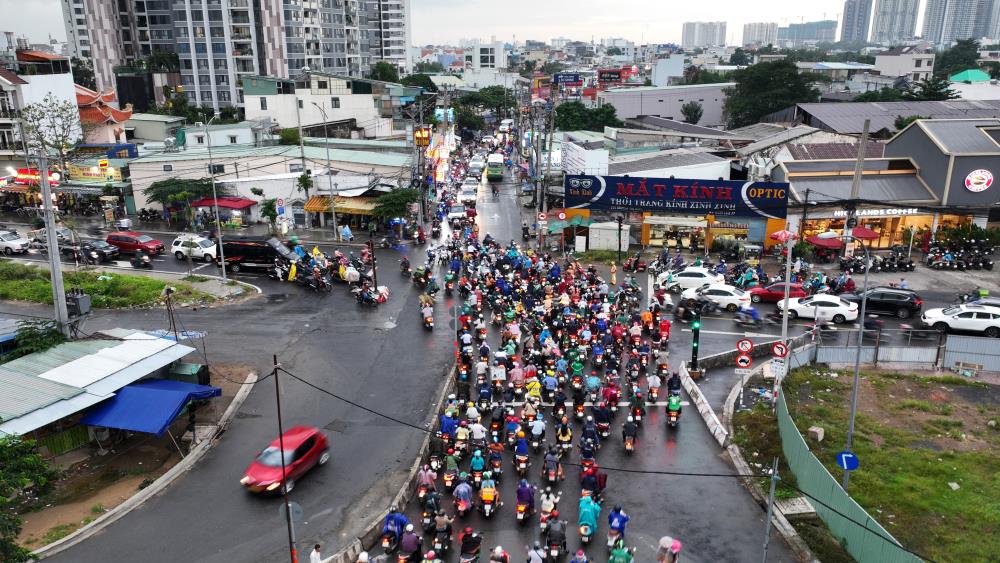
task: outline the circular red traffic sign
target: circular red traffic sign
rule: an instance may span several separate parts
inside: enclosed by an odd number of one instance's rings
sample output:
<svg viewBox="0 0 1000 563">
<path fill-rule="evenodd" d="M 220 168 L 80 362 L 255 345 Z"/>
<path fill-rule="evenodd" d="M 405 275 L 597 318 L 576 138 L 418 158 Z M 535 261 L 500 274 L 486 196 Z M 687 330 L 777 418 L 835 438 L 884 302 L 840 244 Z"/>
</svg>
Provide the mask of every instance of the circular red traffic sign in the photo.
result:
<svg viewBox="0 0 1000 563">
<path fill-rule="evenodd" d="M 753 360 L 751 356 L 747 354 L 741 354 L 736 357 L 736 366 L 740 368 L 749 368 L 753 365 Z"/>
<path fill-rule="evenodd" d="M 567 215 L 564 211 L 559 211 L 556 216 L 558 220 L 563 221 L 566 219 Z"/>
<path fill-rule="evenodd" d="M 547 213 L 543 212 L 539 212 L 537 215 L 537 220 L 539 221 L 543 221 L 547 220 Z"/>
<path fill-rule="evenodd" d="M 737 341 L 736 346 L 738 351 L 744 354 L 748 354 L 753 350 L 754 346 L 751 340 L 745 338 Z"/>
<path fill-rule="evenodd" d="M 779 358 L 783 358 L 787 356 L 788 352 L 788 346 L 781 342 L 777 342 L 772 345 L 771 349 L 773 356 Z"/>
</svg>

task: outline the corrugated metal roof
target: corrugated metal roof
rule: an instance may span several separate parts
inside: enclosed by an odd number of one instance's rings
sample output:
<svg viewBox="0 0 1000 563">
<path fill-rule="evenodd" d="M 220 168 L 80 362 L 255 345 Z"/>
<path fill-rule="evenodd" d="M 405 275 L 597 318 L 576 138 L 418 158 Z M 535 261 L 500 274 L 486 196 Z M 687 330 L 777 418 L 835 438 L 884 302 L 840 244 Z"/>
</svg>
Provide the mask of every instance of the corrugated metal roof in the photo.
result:
<svg viewBox="0 0 1000 563">
<path fill-rule="evenodd" d="M 807 143 L 803 144 L 791 144 L 787 147 L 792 156 L 796 160 L 839 159 L 845 159 L 856 158 L 858 150 L 858 143 Z M 885 144 L 879 142 L 871 141 L 866 146 L 865 154 L 866 158 L 883 158 Z"/>
<path fill-rule="evenodd" d="M 650 116 L 642 116 L 625 121 L 639 124 L 661 130 L 681 133 L 692 136 L 697 137 L 702 135 L 707 136 L 723 138 L 737 138 L 730 132 L 696 125 L 660 117 Z"/>
<path fill-rule="evenodd" d="M 728 133 L 742 138 L 747 137 L 755 140 L 759 140 L 781 132 L 789 128 L 780 125 L 768 123 L 759 123 L 729 130 Z"/>
<path fill-rule="evenodd" d="M 43 352 L 33 353 L 0 365 L 0 370 L 9 371 L 31 376 L 39 376 L 49 371 L 65 364 L 98 352 L 103 349 L 116 346 L 119 342 L 114 340 L 91 339 L 63 343 Z"/>
<path fill-rule="evenodd" d="M 989 153 L 1000 154 L 1000 147 L 981 127 L 1000 127 L 1000 119 L 984 119 L 982 120 L 918 120 L 917 125 L 926 131 L 945 148 L 946 152 L 951 154 L 974 153 Z"/>
<path fill-rule="evenodd" d="M 82 389 L 32 376 L 4 369 L 0 365 L 0 387 L 3 391 L 0 395 L 0 421 L 5 421 L 13 419 L 58 401 L 67 399 L 83 393 Z"/>
<path fill-rule="evenodd" d="M 905 175 L 866 175 L 862 177 L 859 194 L 861 199 L 888 202 L 937 202 L 937 200 L 917 178 L 915 174 Z M 810 190 L 809 200 L 817 202 L 829 202 L 850 199 L 852 183 L 852 176 L 789 178 L 795 198 L 801 202 L 805 188 Z"/>
<path fill-rule="evenodd" d="M 747 156 L 762 150 L 782 144 L 786 143 L 791 140 L 809 135 L 819 130 L 808 126 L 800 125 L 790 129 L 784 130 L 770 136 L 761 139 L 738 149 L 736 152 L 742 156 Z"/>
<path fill-rule="evenodd" d="M 831 130 L 843 134 L 861 134 L 865 118 L 871 120 L 870 131 L 875 132 L 882 130 L 895 131 L 894 120 L 899 116 L 918 115 L 933 119 L 951 119 L 992 118 L 1000 113 L 1000 100 L 951 100 L 947 101 L 856 102 L 834 103 L 806 103 L 798 104 L 799 111 L 807 114 L 820 121 Z"/>
<path fill-rule="evenodd" d="M 608 170 L 609 175 L 618 175 L 644 171 L 695 165 L 726 161 L 727 160 L 708 153 L 686 152 L 687 151 L 668 154 L 661 154 L 644 158 L 633 159 L 609 163 Z"/>
</svg>

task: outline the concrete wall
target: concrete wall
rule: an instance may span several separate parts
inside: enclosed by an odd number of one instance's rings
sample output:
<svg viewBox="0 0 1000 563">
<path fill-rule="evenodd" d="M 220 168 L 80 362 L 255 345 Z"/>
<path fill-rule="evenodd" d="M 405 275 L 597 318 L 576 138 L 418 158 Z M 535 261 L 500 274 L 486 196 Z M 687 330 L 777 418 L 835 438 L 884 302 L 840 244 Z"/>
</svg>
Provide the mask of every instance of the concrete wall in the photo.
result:
<svg viewBox="0 0 1000 563">
<path fill-rule="evenodd" d="M 679 120 L 684 119 L 680 109 L 686 102 L 696 101 L 702 105 L 703 115 L 698 125 L 710 127 L 724 125 L 723 106 L 725 99 L 724 88 L 733 87 L 731 83 L 659 88 L 642 88 L 609 90 L 598 94 L 599 105 L 608 104 L 615 106 L 618 119 L 631 119 L 642 115 L 662 117 Z"/>
<path fill-rule="evenodd" d="M 944 203 L 950 205 L 981 207 L 991 206 L 1000 201 L 1000 163 L 1000 156 L 955 156 L 952 168 L 952 174 L 947 197 Z M 973 192 L 966 188 L 965 183 L 966 178 L 973 170 L 984 169 L 990 171 L 994 176 L 994 181 L 991 187 L 981 192 Z"/>
<path fill-rule="evenodd" d="M 684 62 L 684 55 L 679 54 L 669 56 L 671 57 L 656 60 L 653 67 L 652 78 L 653 85 L 658 86 L 667 86 L 682 78 L 683 78 Z"/>
<path fill-rule="evenodd" d="M 203 127 L 189 126 L 184 128 L 187 146 L 194 148 L 199 147 L 207 147 L 209 142 L 213 148 L 232 144 L 249 145 L 255 144 L 255 138 L 253 130 L 249 127 L 220 128 L 213 125 L 209 130 Z"/>
<path fill-rule="evenodd" d="M 315 125 L 324 123 L 323 113 L 313 103 L 320 105 L 326 113 L 329 122 L 355 118 L 358 127 L 364 128 L 366 137 L 371 138 L 384 137 L 393 135 L 392 120 L 380 116 L 376 107 L 374 97 L 369 94 L 300 93 L 260 96 L 246 96 L 245 104 L 246 120 L 254 120 L 270 116 L 281 128 L 294 128 L 298 126 L 300 118 L 303 126 Z M 296 109 L 296 98 L 303 100 L 297 116 Z M 339 100 L 339 108 L 333 108 L 333 97 Z"/>
<path fill-rule="evenodd" d="M 875 68 L 882 75 L 895 77 L 902 76 L 906 76 L 912 80 L 914 73 L 919 73 L 919 79 L 928 78 L 932 74 L 935 55 L 932 53 L 927 54 L 876 55 Z M 916 66 L 916 60 L 920 60 L 920 67 Z"/>
</svg>

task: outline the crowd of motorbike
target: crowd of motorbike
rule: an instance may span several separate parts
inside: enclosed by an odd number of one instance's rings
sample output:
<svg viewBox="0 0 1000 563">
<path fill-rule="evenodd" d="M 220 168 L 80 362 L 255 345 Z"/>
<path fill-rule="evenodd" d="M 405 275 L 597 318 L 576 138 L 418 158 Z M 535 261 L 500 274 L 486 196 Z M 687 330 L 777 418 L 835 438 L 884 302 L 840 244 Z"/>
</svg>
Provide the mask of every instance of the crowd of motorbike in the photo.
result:
<svg viewBox="0 0 1000 563">
<path fill-rule="evenodd" d="M 585 267 L 571 258 L 561 263 L 551 256 L 495 240 L 488 234 L 480 241 L 469 222 L 452 231 L 446 243 L 428 250 L 428 262 L 414 270 L 405 258 L 400 267 L 422 291 L 420 303 L 424 327 L 433 328 L 434 296 L 440 291 L 433 271 L 441 269 L 444 293 L 456 296 L 454 311 L 458 353 L 455 393 L 448 397 L 430 447 L 430 459 L 419 475 L 422 521 L 412 523 L 395 507 L 386 519 L 381 544 L 387 554 L 394 554 L 399 561 L 437 561 L 454 548 L 463 563 L 476 562 L 485 548 L 482 533 L 460 523 L 474 509 L 489 519 L 505 512 L 496 483 L 505 477 L 519 480 L 511 514 L 519 526 L 536 521 L 541 539 L 528 549 L 528 561 L 559 561 L 568 554 L 568 522 L 560 519 L 557 503 L 566 495 L 579 495 L 576 528 L 582 548 L 591 543 L 599 527 L 607 478 L 597 459 L 601 448 L 621 447 L 627 455 L 633 452 L 648 409 L 655 409 L 662 385 L 667 384 L 668 398 L 664 414 L 669 428 L 677 427 L 681 412 L 680 379 L 669 370 L 667 348 L 671 326 L 657 298 L 646 308 L 641 307 L 641 292 L 631 275 L 616 287 L 601 277 L 593 266 Z M 609 530 L 606 544 L 611 562 L 632 562 L 632 551 L 623 541 L 629 516 L 618 506 L 606 512 Z M 500 545 L 489 549 L 489 561 L 509 561 L 510 556 Z M 574 562 L 587 561 L 583 548 L 574 553 Z M 501 338 L 491 347 L 491 325 Z M 669 542 L 661 559 L 680 543 Z M 570 474 L 573 485 L 563 484 Z M 441 197 L 446 206 L 450 193 Z"/>
<path fill-rule="evenodd" d="M 331 255 L 315 247 L 308 253 L 294 236 L 290 242 L 293 250 L 289 256 L 275 256 L 273 267 L 268 270 L 268 275 L 274 279 L 293 282 L 318 292 L 331 292 L 335 281 L 342 282 L 350 285 L 352 294 L 360 305 L 373 306 L 383 303 L 389 298 L 389 289 L 385 286 L 375 286 L 374 279 L 375 257 L 369 247 L 363 247 L 359 256 L 355 256 L 353 252 L 345 254 L 335 249 Z"/>
<path fill-rule="evenodd" d="M 942 270 L 950 269 L 959 271 L 972 270 L 992 270 L 994 265 L 992 258 L 995 249 L 985 240 L 968 240 L 961 242 L 944 242 L 931 244 L 926 252 L 925 263 L 933 269 Z"/>
</svg>

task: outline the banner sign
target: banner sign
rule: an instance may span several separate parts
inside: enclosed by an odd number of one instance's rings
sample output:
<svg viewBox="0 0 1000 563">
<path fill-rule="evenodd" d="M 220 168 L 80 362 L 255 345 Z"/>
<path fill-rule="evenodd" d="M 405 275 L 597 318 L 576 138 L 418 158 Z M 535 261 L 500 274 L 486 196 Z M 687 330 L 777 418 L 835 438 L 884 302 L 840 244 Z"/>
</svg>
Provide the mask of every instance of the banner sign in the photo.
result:
<svg viewBox="0 0 1000 563">
<path fill-rule="evenodd" d="M 566 175 L 564 183 L 566 208 L 629 211 L 664 212 L 691 215 L 713 214 L 719 217 L 771 218 L 786 219 L 788 188 L 788 183 L 747 182 L 718 180 L 576 175 Z"/>
<path fill-rule="evenodd" d="M 581 78 L 579 73 L 568 73 L 565 72 L 561 73 L 557 73 L 553 75 L 553 83 L 558 84 L 576 84 L 581 82 Z"/>
<path fill-rule="evenodd" d="M 14 179 L 14 184 L 21 185 L 40 185 L 40 173 L 38 169 L 32 168 L 20 168 L 16 170 L 16 175 Z M 59 185 L 58 181 L 60 177 L 59 173 L 54 171 L 49 171 L 49 180 L 50 186 L 54 187 Z"/>
<path fill-rule="evenodd" d="M 100 181 L 123 182 L 123 177 L 121 168 L 108 166 L 106 159 L 104 162 L 105 166 L 95 166 L 89 165 L 69 164 L 68 167 L 69 178 L 73 180 L 88 181 Z"/>
<path fill-rule="evenodd" d="M 623 75 L 623 71 L 620 69 L 602 69 L 598 71 L 598 80 L 602 83 L 620 83 L 624 80 Z"/>
</svg>

